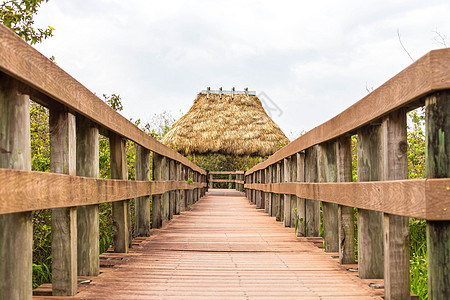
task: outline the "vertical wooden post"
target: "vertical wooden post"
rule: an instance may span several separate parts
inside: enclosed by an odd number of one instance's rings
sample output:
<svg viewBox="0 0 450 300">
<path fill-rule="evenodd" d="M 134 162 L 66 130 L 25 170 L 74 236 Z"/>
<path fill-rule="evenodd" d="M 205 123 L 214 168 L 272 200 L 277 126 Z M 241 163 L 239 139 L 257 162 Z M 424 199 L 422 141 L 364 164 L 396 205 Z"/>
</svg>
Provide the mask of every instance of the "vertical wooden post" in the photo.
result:
<svg viewBox="0 0 450 300">
<path fill-rule="evenodd" d="M 320 236 L 320 202 L 315 200 L 305 199 L 305 216 L 306 236 L 315 237 Z M 318 169 L 317 165 L 318 153 L 318 145 L 309 148 L 305 150 L 305 182 L 318 182 Z"/>
<path fill-rule="evenodd" d="M 325 250 L 327 252 L 339 252 L 339 240 L 338 217 L 338 205 L 333 203 L 322 202 L 323 219 Z M 319 154 L 318 158 L 319 174 L 319 182 L 337 182 L 336 142 L 327 142 L 319 145 Z"/>
<path fill-rule="evenodd" d="M 284 208 L 283 225 L 286 227 L 291 227 L 291 195 L 285 194 L 282 195 L 284 204 L 283 206 Z M 284 158 L 283 161 L 283 166 L 284 166 L 283 170 L 284 174 L 283 178 L 283 182 L 290 182 L 291 180 L 290 175 L 291 177 L 291 162 L 290 158 Z"/>
<path fill-rule="evenodd" d="M 272 214 L 272 193 L 268 192 L 270 193 L 266 193 L 266 204 L 265 211 L 270 217 Z M 266 169 L 266 182 L 267 184 L 271 184 L 272 182 L 272 165 L 269 165 Z"/>
<path fill-rule="evenodd" d="M 162 195 L 152 195 L 152 228 L 161 228 L 162 224 Z M 153 176 L 153 181 L 159 181 L 163 180 L 163 156 L 162 156 L 155 152 L 153 152 L 153 172 L 152 170 Z"/>
<path fill-rule="evenodd" d="M 281 198 L 281 194 L 275 194 L 275 213 L 276 221 L 282 221 L 282 215 Z M 282 169 L 281 162 L 277 162 L 276 164 L 275 173 L 275 183 L 279 183 L 282 182 L 281 173 L 282 175 Z"/>
<path fill-rule="evenodd" d="M 130 238 L 129 234 L 128 221 L 130 217 L 128 214 L 128 206 L 129 200 L 125 200 L 123 201 L 117 201 L 112 203 L 113 233 L 113 242 L 114 252 L 121 253 L 127 253 Z M 116 134 L 112 133 L 110 135 L 110 153 L 111 157 L 110 161 L 111 169 L 111 179 L 118 179 L 127 180 L 128 176 L 126 150 L 126 140 Z"/>
<path fill-rule="evenodd" d="M 33 237 L 31 212 L 0 215 L 0 299 L 32 299 L 32 243 Z M 1 122 L 0 133 L 0 148 L 5 150 L 0 152 L 0 168 L 31 170 L 30 122 L 29 97 L 19 93 L 19 83 L 4 74 L 0 74 L 0 118 Z"/>
<path fill-rule="evenodd" d="M 266 193 L 262 191 L 260 191 L 261 197 L 261 201 L 260 199 L 261 205 L 260 209 L 261 208 L 265 210 L 266 204 Z M 264 169 L 260 171 L 260 182 L 261 184 L 265 184 L 266 180 L 265 171 L 265 169 Z"/>
<path fill-rule="evenodd" d="M 79 276 L 97 276 L 99 273 L 99 205 L 77 206 L 77 264 L 78 270 L 77 272 Z M 99 131 L 96 125 L 89 120 L 77 114 L 76 121 L 76 134 L 77 138 L 76 143 L 77 155 L 76 170 L 77 176 L 91 177 L 95 178 L 99 178 Z"/>
<path fill-rule="evenodd" d="M 186 210 L 186 190 L 180 190 L 180 212 L 182 212 Z M 186 167 L 182 164 L 180 164 L 180 174 L 179 174 L 181 182 L 182 181 L 186 181 L 186 176 L 185 171 L 186 173 Z"/>
<path fill-rule="evenodd" d="M 255 191 L 256 190 L 252 189 L 250 191 L 250 201 L 253 203 L 257 202 L 255 200 Z M 250 176 L 250 181 L 253 185 L 255 182 L 255 172 L 253 172 Z"/>
<path fill-rule="evenodd" d="M 279 196 L 278 194 L 274 193 L 272 193 L 271 200 L 271 216 L 276 217 L 278 208 Z M 277 183 L 277 169 L 279 169 L 279 167 L 277 167 L 278 163 L 276 163 L 272 165 L 272 172 L 271 176 L 272 178 L 271 182 L 273 183 Z"/>
<path fill-rule="evenodd" d="M 77 292 L 77 208 L 74 207 L 52 209 L 52 295 L 57 296 L 74 296 Z M 71 175 L 76 176 L 76 121 L 75 116 L 59 107 L 50 108 L 49 128 L 50 136 L 50 162 L 51 172 Z"/>
<path fill-rule="evenodd" d="M 175 214 L 176 198 L 175 200 L 176 194 L 175 196 L 176 192 L 174 191 L 170 191 L 169 193 L 168 191 L 169 197 L 169 220 L 173 219 L 173 215 Z M 172 180 L 170 181 L 176 180 L 175 177 L 175 171 L 176 173 L 175 166 L 175 161 L 172 159 L 168 159 L 169 163 L 169 176 L 168 180 Z"/>
<path fill-rule="evenodd" d="M 180 214 L 181 210 L 181 190 L 177 189 L 179 190 L 176 190 L 175 204 L 175 214 L 178 215 Z M 175 180 L 180 181 L 182 180 L 181 169 L 181 163 L 177 162 L 175 164 L 176 169 L 175 172 Z"/>
<path fill-rule="evenodd" d="M 261 202 L 261 192 L 262 191 L 258 190 L 256 192 L 256 198 L 255 200 L 256 208 L 258 208 L 258 209 L 262 207 Z M 261 172 L 262 171 L 258 170 L 255 175 L 256 175 L 256 182 L 257 184 L 261 183 Z"/>
<path fill-rule="evenodd" d="M 209 188 L 212 189 L 213 187 L 213 174 L 209 174 Z"/>
<path fill-rule="evenodd" d="M 297 216 L 297 196 L 293 195 L 290 195 L 290 210 L 291 208 L 290 216 L 291 220 L 290 221 L 290 227 L 295 227 L 295 224 Z M 297 155 L 295 154 L 290 157 L 290 182 L 296 182 L 297 180 Z"/>
<path fill-rule="evenodd" d="M 141 237 L 146 237 L 150 236 L 150 202 L 149 196 L 145 196 L 141 197 L 137 197 L 135 200 L 135 228 L 136 236 Z M 135 179 L 138 181 L 150 181 L 150 150 L 143 147 L 138 144 L 135 144 Z"/>
<path fill-rule="evenodd" d="M 359 274 L 360 278 L 365 279 L 383 278 L 384 274 L 383 225 L 383 213 L 369 210 L 358 209 L 358 260 Z M 382 145 L 381 126 L 377 125 L 370 125 L 358 130 L 358 152 L 357 150 L 358 162 L 357 171 L 358 181 L 377 181 L 382 179 Z"/>
<path fill-rule="evenodd" d="M 340 264 L 355 264 L 355 245 L 354 240 L 355 236 L 354 219 L 355 212 L 353 207 L 339 205 L 338 208 L 339 243 L 339 260 Z M 346 136 L 338 139 L 336 144 L 337 166 L 337 182 L 352 182 L 352 164 L 351 141 L 351 136 Z"/>
<path fill-rule="evenodd" d="M 193 192 L 193 203 L 196 203 L 198 200 L 197 194 L 197 190 L 196 188 L 192 190 Z M 197 183 L 198 181 L 197 172 L 195 171 L 193 171 L 193 179 L 194 183 Z"/>
<path fill-rule="evenodd" d="M 161 210 L 162 212 L 162 220 L 163 222 L 167 220 L 169 220 L 170 210 L 170 192 L 165 192 L 162 196 Z M 161 162 L 162 170 L 161 168 L 162 173 L 162 177 L 161 180 L 166 181 L 170 180 L 169 179 L 170 173 L 170 159 L 164 156 L 163 155 Z"/>
<path fill-rule="evenodd" d="M 187 192 L 187 201 L 188 205 L 190 205 L 194 204 L 194 199 L 193 190 L 191 189 L 190 188 Z M 190 179 L 193 180 L 193 174 L 191 169 L 189 168 L 187 168 L 187 177 L 189 182 Z"/>
<path fill-rule="evenodd" d="M 296 231 L 297 236 L 305 236 L 305 232 L 306 228 L 303 226 L 306 226 L 306 203 L 305 199 L 297 197 L 296 196 L 297 202 L 297 214 L 298 222 L 297 233 Z M 297 182 L 305 182 L 305 154 L 302 152 L 296 154 L 297 168 Z"/>
<path fill-rule="evenodd" d="M 427 97 L 425 102 L 426 108 L 426 176 L 429 178 L 450 178 L 450 90 L 437 92 Z M 446 299 L 450 294 L 450 221 L 427 221 L 427 228 L 428 266 L 428 281 L 429 299 Z"/>
<path fill-rule="evenodd" d="M 385 299 L 410 299 L 410 273 L 409 250 L 409 218 L 385 213 L 383 226 L 384 234 L 384 273 Z M 400 109 L 383 118 L 382 124 L 383 160 L 383 180 L 393 180 L 408 179 L 407 135 L 406 110 Z"/>
</svg>

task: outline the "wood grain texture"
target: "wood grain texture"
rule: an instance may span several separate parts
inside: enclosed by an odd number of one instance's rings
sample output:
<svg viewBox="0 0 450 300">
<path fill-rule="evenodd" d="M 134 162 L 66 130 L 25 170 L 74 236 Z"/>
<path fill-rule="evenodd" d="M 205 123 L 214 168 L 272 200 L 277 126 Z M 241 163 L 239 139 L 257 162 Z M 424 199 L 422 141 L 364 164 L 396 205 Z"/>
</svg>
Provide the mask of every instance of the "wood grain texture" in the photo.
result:
<svg viewBox="0 0 450 300">
<path fill-rule="evenodd" d="M 339 237 L 339 260 L 340 264 L 354 264 L 355 260 L 355 245 L 354 241 L 355 237 L 355 212 L 353 207 L 341 205 L 338 205 L 338 215 Z M 351 140 L 351 136 L 345 136 L 337 139 L 336 145 L 337 165 L 337 182 L 352 182 L 352 161 Z"/>
<path fill-rule="evenodd" d="M 207 173 L 177 152 L 159 142 L 139 129 L 131 122 L 116 112 L 94 94 L 55 64 L 29 45 L 5 26 L 0 25 L 0 70 L 22 82 L 29 87 L 58 102 L 88 118 L 100 126 L 117 134 L 133 141 L 152 151 L 178 161 L 203 174 Z M 39 100 L 33 95 L 37 102 Z"/>
<path fill-rule="evenodd" d="M 384 258 L 383 235 L 383 214 L 377 211 L 358 209 L 358 272 L 360 277 L 364 279 L 370 279 L 383 278 L 384 274 Z M 377 125 L 370 125 L 358 130 L 357 160 L 357 178 L 359 182 L 368 181 L 377 181 L 382 180 L 383 172 L 382 141 L 382 135 L 381 126 Z"/>
<path fill-rule="evenodd" d="M 413 102 L 421 101 L 420 97 L 438 90 L 450 89 L 450 73 L 448 70 L 448 64 L 450 61 L 450 48 L 445 49 L 434 50 L 425 55 L 406 68 L 368 95 L 328 121 L 311 130 L 281 149 L 265 161 L 257 165 L 248 171 L 247 174 L 260 170 L 285 158 L 310 147 L 324 142 L 332 140 L 342 135 L 355 133 L 357 129 L 376 120 L 392 111 L 405 106 L 419 106 Z"/>
<path fill-rule="evenodd" d="M 4 214 L 62 207 L 80 206 L 112 202 L 149 195 L 160 195 L 172 190 L 182 189 L 187 190 L 204 187 L 206 183 L 189 183 L 185 181 L 135 181 L 104 179 L 100 179 L 77 176 L 73 176 L 51 173 L 15 170 L 9 169 L 0 169 L 0 181 L 6 185 L 0 185 L 0 214 Z M 11 201 L 5 201 L 5 199 L 11 199 Z"/>
<path fill-rule="evenodd" d="M 304 222 L 306 229 L 306 236 L 312 237 L 316 237 L 320 236 L 320 203 L 314 198 L 306 198 L 305 201 L 305 222 Z M 318 147 L 317 145 L 310 148 L 306 149 L 305 154 L 305 182 L 318 182 L 318 167 L 317 163 L 318 157 Z"/>
<path fill-rule="evenodd" d="M 353 182 L 331 183 L 300 183 L 245 184 L 245 188 L 259 189 L 267 193 L 278 193 L 295 195 L 300 198 L 304 198 L 340 204 L 346 206 L 381 212 L 430 220 L 450 220 L 450 214 L 446 208 L 450 206 L 450 201 L 448 188 L 450 185 L 450 179 L 422 179 L 372 182 Z M 435 191 L 440 189 L 440 193 Z"/>
<path fill-rule="evenodd" d="M 131 220 L 131 215 L 128 214 L 129 199 L 126 200 L 113 202 L 112 207 L 112 214 L 113 224 L 112 228 L 113 234 L 113 244 L 114 252 L 119 253 L 127 253 L 128 251 L 131 235 L 129 235 L 129 224 L 128 220 Z M 110 134 L 110 157 L 111 179 L 117 179 L 128 180 L 128 172 L 126 152 L 126 140 L 115 134 Z"/>
<path fill-rule="evenodd" d="M 169 193 L 168 191 L 169 201 L 169 215 L 168 219 L 170 220 L 173 219 L 173 215 L 175 214 L 176 204 L 176 191 L 170 191 Z M 170 159 L 169 160 L 168 162 L 169 166 L 169 175 L 168 180 L 176 180 L 176 174 L 175 161 Z"/>
<path fill-rule="evenodd" d="M 240 174 L 240 175 L 244 174 L 244 171 L 209 171 L 208 174 L 217 175 L 235 175 Z"/>
<path fill-rule="evenodd" d="M 338 216 L 338 205 L 334 203 L 322 202 L 323 226 L 324 232 L 325 252 L 339 252 L 339 239 Z M 319 178 L 319 182 L 337 182 L 337 165 L 336 146 L 336 142 L 327 142 L 319 145 L 318 162 Z"/>
<path fill-rule="evenodd" d="M 410 295 L 409 227 L 409 218 L 407 217 L 389 214 L 384 214 L 384 222 L 383 226 L 384 236 L 384 271 L 385 299 L 408 299 Z M 382 123 L 382 130 L 383 180 L 395 180 L 408 178 L 407 128 L 406 109 L 400 109 L 383 118 Z"/>
<path fill-rule="evenodd" d="M 306 204 L 305 199 L 300 197 L 297 194 L 297 206 L 298 224 L 297 235 L 298 237 L 303 236 L 305 236 L 305 231 L 304 233 L 303 225 L 306 219 Z M 296 178 L 297 178 L 296 182 L 304 182 L 305 180 L 305 153 L 301 152 L 296 154 L 297 168 L 297 174 Z"/>
<path fill-rule="evenodd" d="M 426 115 L 426 176 L 429 178 L 446 178 L 450 177 L 450 90 L 435 93 L 425 99 Z M 450 295 L 450 221 L 427 222 L 428 272 L 428 283 L 429 299 L 444 299 Z M 445 192 L 443 186 L 437 187 L 435 196 L 446 194 L 448 200 L 450 197 L 450 184 L 447 184 Z M 449 209 L 449 205 L 436 210 L 436 213 L 446 213 Z"/>
<path fill-rule="evenodd" d="M 0 299 L 31 299 L 32 293 L 32 244 L 33 236 L 31 212 L 25 212 L 0 216 Z M 26 170 L 31 170 L 30 123 L 29 97 L 19 93 L 19 83 L 1 74 L 0 75 L 0 148 L 4 151 L 0 151 L 0 168 L 8 168 Z M 18 199 L 1 198 L 1 203 L 14 204 Z M 7 184 L 0 180 L 2 188 L 8 188 Z"/>
<path fill-rule="evenodd" d="M 77 272 L 79 276 L 97 276 L 99 273 L 99 207 L 97 203 L 92 205 L 77 206 Z M 77 114 L 76 119 L 76 134 L 77 138 L 76 145 L 76 172 L 77 176 L 83 176 L 95 178 L 99 178 L 99 132 L 97 126 L 89 120 Z M 69 184 L 68 187 L 73 189 L 73 193 L 80 193 L 80 190 Z M 49 200 L 53 200 L 52 194 L 46 190 Z M 93 195 L 84 195 L 88 198 L 95 197 L 94 193 Z M 90 199 L 94 201 L 97 199 Z"/>
<path fill-rule="evenodd" d="M 284 206 L 283 215 L 284 213 L 283 220 L 283 225 L 286 227 L 291 227 L 291 195 L 287 194 L 283 194 L 282 196 L 284 203 L 283 208 Z M 284 174 L 283 178 L 283 182 L 290 182 L 292 181 L 291 176 L 291 161 L 290 157 L 288 158 L 283 159 L 283 166 L 284 166 L 283 170 Z"/>
<path fill-rule="evenodd" d="M 52 239 L 51 243 L 52 257 L 52 294 L 56 296 L 71 296 L 77 293 L 77 207 L 68 207 L 66 208 L 58 208 L 52 210 Z M 74 115 L 66 111 L 60 107 L 55 107 L 50 110 L 49 124 L 50 140 L 50 166 L 51 172 L 72 175 L 76 175 L 76 119 Z"/>
<path fill-rule="evenodd" d="M 146 237 L 150 235 L 150 224 L 151 220 L 150 213 L 150 201 L 149 196 L 144 196 L 135 198 L 135 232 L 137 237 Z M 135 144 L 135 180 L 142 181 L 150 181 L 150 150 L 143 147 L 138 144 Z"/>
</svg>

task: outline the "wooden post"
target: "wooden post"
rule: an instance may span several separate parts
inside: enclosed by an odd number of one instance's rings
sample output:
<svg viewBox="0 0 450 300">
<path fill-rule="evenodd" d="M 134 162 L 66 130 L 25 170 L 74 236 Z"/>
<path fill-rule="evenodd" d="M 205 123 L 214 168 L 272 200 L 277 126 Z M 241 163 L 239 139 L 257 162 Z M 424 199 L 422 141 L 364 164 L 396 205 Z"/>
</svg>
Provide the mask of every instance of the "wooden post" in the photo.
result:
<svg viewBox="0 0 450 300">
<path fill-rule="evenodd" d="M 410 272 L 409 249 L 409 217 L 385 214 L 383 227 L 384 233 L 384 273 L 385 299 L 410 299 Z M 382 124 L 383 160 L 383 180 L 393 180 L 408 179 L 407 135 L 407 131 L 406 110 L 400 109 L 383 118 Z"/>
<path fill-rule="evenodd" d="M 435 93 L 427 97 L 425 102 L 426 108 L 426 174 L 427 178 L 450 178 L 450 90 Z M 446 299 L 450 294 L 450 221 L 427 221 L 427 228 L 428 266 L 428 281 L 429 299 Z"/>
<path fill-rule="evenodd" d="M 284 204 L 283 206 L 284 208 L 283 225 L 286 227 L 291 227 L 291 195 L 285 194 L 282 195 Z M 290 158 L 284 158 L 283 161 L 283 167 L 284 165 L 283 172 L 284 170 L 283 182 L 290 182 L 291 180 L 290 175 L 291 177 L 291 171 L 290 166 L 291 168 L 291 162 Z"/>
<path fill-rule="evenodd" d="M 180 190 L 180 212 L 182 212 L 186 210 L 186 190 Z M 180 171 L 179 175 L 180 177 L 180 181 L 186 181 L 186 167 L 182 164 L 180 164 Z"/>
<path fill-rule="evenodd" d="M 162 224 L 162 195 L 152 195 L 152 228 L 161 228 Z M 161 181 L 163 177 L 163 156 L 162 156 L 155 152 L 153 152 L 153 181 Z"/>
<path fill-rule="evenodd" d="M 290 227 L 294 228 L 295 226 L 297 210 L 297 196 L 293 195 L 290 195 Z M 290 175 L 289 173 L 290 182 L 296 182 L 297 180 L 297 155 L 292 155 L 290 158 Z"/>
<path fill-rule="evenodd" d="M 181 210 L 181 190 L 176 190 L 175 193 L 175 214 L 178 215 L 180 214 Z M 175 180 L 177 181 L 181 181 L 182 177 L 181 176 L 181 163 L 177 162 L 175 162 Z"/>
<path fill-rule="evenodd" d="M 256 208 L 260 209 L 262 207 L 261 202 L 261 191 L 259 190 L 256 191 L 255 200 Z M 261 172 L 262 171 L 258 170 L 255 175 L 256 175 L 256 182 L 254 182 L 258 184 L 261 183 Z"/>
<path fill-rule="evenodd" d="M 130 217 L 128 214 L 128 210 L 129 200 L 125 200 L 123 201 L 117 201 L 112 203 L 113 233 L 113 240 L 114 252 L 119 253 L 127 253 L 130 238 L 129 234 L 128 221 Z M 128 178 L 127 160 L 126 153 L 126 140 L 119 136 L 111 132 L 110 137 L 110 152 L 111 158 L 110 162 L 111 168 L 111 179 L 118 179 L 127 180 Z"/>
<path fill-rule="evenodd" d="M 213 179 L 213 174 L 209 174 L 209 188 L 212 189 L 213 187 L 213 181 L 212 183 Z"/>
<path fill-rule="evenodd" d="M 339 240 L 338 217 L 338 204 L 332 203 L 322 202 L 323 221 L 325 248 L 325 252 L 339 252 Z M 319 154 L 318 158 L 319 174 L 319 182 L 337 182 L 336 142 L 327 142 L 319 145 Z"/>
<path fill-rule="evenodd" d="M 276 193 L 272 193 L 271 214 L 271 216 L 276 217 L 278 208 L 279 196 L 280 195 Z M 278 182 L 277 175 L 277 169 L 279 169 L 278 163 L 276 163 L 272 165 L 272 183 L 276 183 Z"/>
<path fill-rule="evenodd" d="M 269 216 L 271 215 L 272 205 L 272 193 L 266 193 L 266 202 L 265 211 Z M 266 184 L 271 184 L 272 180 L 272 165 L 270 165 L 265 169 L 266 175 Z"/>
<path fill-rule="evenodd" d="M 187 192 L 187 201 L 188 205 L 192 205 L 194 203 L 194 199 L 193 190 L 191 189 L 190 188 Z M 190 179 L 193 180 L 193 174 L 191 169 L 189 168 L 187 168 L 187 177 L 189 182 Z"/>
<path fill-rule="evenodd" d="M 79 276 L 97 276 L 99 273 L 99 205 L 77 206 L 77 264 L 78 270 L 77 272 Z M 77 153 L 76 172 L 78 176 L 99 178 L 99 131 L 96 125 L 89 120 L 77 114 L 76 121 L 76 134 L 77 138 L 76 145 Z"/>
<path fill-rule="evenodd" d="M 355 245 L 354 240 L 355 236 L 354 219 L 355 212 L 353 207 L 339 205 L 338 208 L 339 243 L 339 260 L 340 264 L 355 264 Z M 351 136 L 346 136 L 338 139 L 336 144 L 337 166 L 337 182 L 352 182 L 352 164 L 351 141 Z"/>
<path fill-rule="evenodd" d="M 284 217 L 284 211 L 283 213 L 284 203 L 284 198 L 282 194 L 276 194 L 278 195 L 277 199 L 277 203 L 276 220 L 282 222 Z M 276 173 L 278 183 L 282 183 L 284 179 L 284 167 L 283 160 L 282 160 L 277 163 L 277 166 Z"/>
<path fill-rule="evenodd" d="M 77 208 L 74 207 L 52 209 L 52 295 L 57 296 L 74 296 L 77 292 Z M 75 116 L 59 107 L 50 108 L 49 128 L 50 136 L 50 164 L 51 172 L 71 175 L 76 176 L 76 120 Z"/>
<path fill-rule="evenodd" d="M 265 210 L 266 204 L 266 193 L 262 191 L 260 192 L 261 196 L 261 201 L 260 199 L 261 205 L 260 209 L 261 208 Z M 266 182 L 265 169 L 264 169 L 260 171 L 260 177 L 261 181 L 260 181 L 263 185 Z"/>
<path fill-rule="evenodd" d="M 146 237 L 150 236 L 150 201 L 149 196 L 145 196 L 141 197 L 137 197 L 135 200 L 135 230 L 136 236 L 141 237 Z M 138 144 L 135 144 L 135 179 L 138 181 L 150 181 L 150 150 L 143 147 Z"/>
<path fill-rule="evenodd" d="M 173 219 L 173 216 L 175 212 L 175 205 L 176 207 L 175 200 L 176 202 L 175 195 L 175 191 L 170 191 L 169 193 L 168 191 L 169 197 L 169 220 Z M 176 180 L 175 177 L 175 161 L 171 159 L 168 159 L 169 163 L 169 176 L 168 180 L 172 180 L 170 181 Z"/>
<path fill-rule="evenodd" d="M 162 195 L 162 199 L 161 208 L 162 214 L 161 214 L 163 222 L 167 220 L 169 220 L 170 212 L 170 192 L 166 192 Z M 169 179 L 170 173 L 170 159 L 164 156 L 163 157 L 161 161 L 162 172 L 162 176 L 161 180 L 166 181 L 170 180 Z"/>
<path fill-rule="evenodd" d="M 0 216 L 0 255 L 1 259 L 0 266 L 0 299 L 32 299 L 32 244 L 33 236 L 31 212 L 5 214 Z M 2 73 L 0 77 L 0 118 L 1 122 L 0 133 L 0 168 L 31 170 L 31 162 L 29 97 L 19 93 L 19 83 Z"/>
<path fill-rule="evenodd" d="M 305 218 L 306 236 L 315 237 L 320 236 L 320 202 L 315 200 L 305 199 Z M 305 150 L 305 182 L 318 182 L 318 168 L 317 166 L 318 146 L 313 146 Z"/>
<path fill-rule="evenodd" d="M 300 237 L 301 236 L 305 236 L 305 230 L 304 226 L 307 224 L 305 223 L 306 217 L 306 204 L 305 199 L 297 197 L 296 196 L 297 206 L 297 212 L 298 224 L 296 235 Z M 305 182 L 305 154 L 303 153 L 297 153 L 296 156 L 297 170 L 296 168 L 297 172 L 296 178 L 297 182 Z"/>
<path fill-rule="evenodd" d="M 193 203 L 196 203 L 198 200 L 197 194 L 197 190 L 195 189 L 192 190 L 193 194 Z M 192 176 L 194 183 L 197 183 L 198 182 L 197 173 L 198 172 L 194 171 L 193 172 Z"/>
<path fill-rule="evenodd" d="M 383 213 L 379 212 L 362 209 L 358 209 L 358 258 L 359 276 L 363 279 L 370 279 L 383 278 L 384 274 L 383 225 Z M 377 181 L 382 179 L 382 145 L 381 126 L 377 125 L 370 125 L 358 130 L 358 148 L 357 152 L 358 162 L 357 171 L 358 181 Z"/>
</svg>

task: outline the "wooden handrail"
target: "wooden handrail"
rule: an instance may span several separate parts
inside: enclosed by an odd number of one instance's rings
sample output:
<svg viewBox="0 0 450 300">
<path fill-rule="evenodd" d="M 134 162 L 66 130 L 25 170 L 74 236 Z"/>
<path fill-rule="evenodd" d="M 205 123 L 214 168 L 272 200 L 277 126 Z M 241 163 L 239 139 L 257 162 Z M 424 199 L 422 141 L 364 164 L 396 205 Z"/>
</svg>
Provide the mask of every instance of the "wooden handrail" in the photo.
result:
<svg viewBox="0 0 450 300">
<path fill-rule="evenodd" d="M 408 107 L 414 108 L 424 104 L 420 102 L 420 98 L 430 93 L 440 90 L 450 89 L 450 72 L 447 71 L 450 64 L 450 48 L 435 50 L 431 51 L 405 69 L 365 97 L 339 114 L 328 121 L 316 127 L 298 138 L 278 151 L 267 159 L 246 172 L 247 176 L 256 171 L 261 170 L 288 157 L 315 145 L 332 140 L 340 136 L 354 134 L 358 128 L 377 120 L 392 111 L 404 107 Z"/>
<path fill-rule="evenodd" d="M 0 24 L 0 70 L 23 83 L 24 92 L 31 94 L 35 101 L 48 105 L 55 101 L 86 117 L 94 122 L 105 130 L 110 131 L 130 140 L 154 152 L 179 162 L 204 175 L 206 172 L 177 152 L 166 146 L 144 132 L 124 117 L 115 111 L 75 79 L 28 44 L 5 26 Z"/>
<path fill-rule="evenodd" d="M 217 175 L 240 175 L 238 174 L 242 175 L 246 172 L 242 171 L 209 171 L 208 174 Z"/>
<path fill-rule="evenodd" d="M 170 191 L 179 190 L 191 190 L 206 187 L 206 183 L 189 183 L 186 181 L 176 181 L 172 180 L 160 181 L 143 181 L 121 180 L 101 179 L 52 173 L 28 171 L 8 169 L 0 169 L 0 215 L 4 214 L 63 207 L 69 207 L 114 202 L 143 196 L 163 194 Z"/>
</svg>

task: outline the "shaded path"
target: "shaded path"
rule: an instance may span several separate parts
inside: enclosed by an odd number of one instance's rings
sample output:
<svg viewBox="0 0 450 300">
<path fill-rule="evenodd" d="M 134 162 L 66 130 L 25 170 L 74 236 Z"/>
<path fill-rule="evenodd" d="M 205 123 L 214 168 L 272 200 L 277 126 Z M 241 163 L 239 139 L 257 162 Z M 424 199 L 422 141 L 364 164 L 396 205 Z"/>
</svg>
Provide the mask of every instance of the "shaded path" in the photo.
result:
<svg viewBox="0 0 450 300">
<path fill-rule="evenodd" d="M 368 283 L 362 281 L 348 271 L 343 271 L 335 259 L 304 239 L 296 238 L 292 228 L 283 228 L 282 224 L 258 210 L 244 198 L 242 193 L 235 192 L 227 195 L 226 190 L 218 190 L 210 193 L 187 211 L 176 217 L 161 229 L 153 231 L 152 236 L 146 239 L 120 262 L 108 271 L 95 278 L 91 284 L 78 294 L 76 298 L 94 299 L 207 298 L 246 299 L 265 298 L 269 299 L 280 297 L 306 299 L 378 299 L 374 295 L 375 291 L 368 287 Z"/>
</svg>

